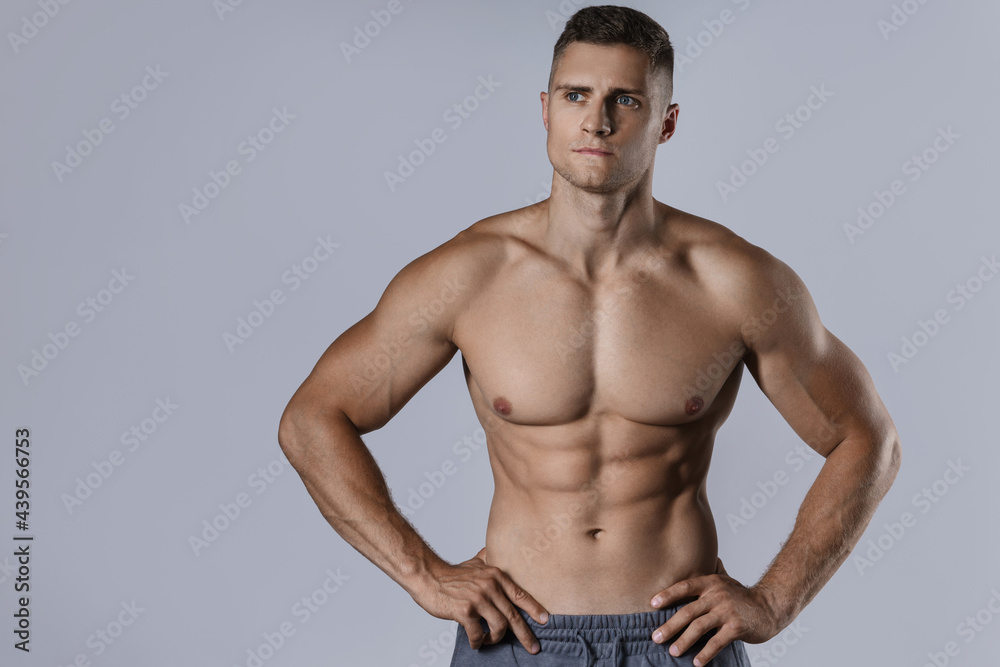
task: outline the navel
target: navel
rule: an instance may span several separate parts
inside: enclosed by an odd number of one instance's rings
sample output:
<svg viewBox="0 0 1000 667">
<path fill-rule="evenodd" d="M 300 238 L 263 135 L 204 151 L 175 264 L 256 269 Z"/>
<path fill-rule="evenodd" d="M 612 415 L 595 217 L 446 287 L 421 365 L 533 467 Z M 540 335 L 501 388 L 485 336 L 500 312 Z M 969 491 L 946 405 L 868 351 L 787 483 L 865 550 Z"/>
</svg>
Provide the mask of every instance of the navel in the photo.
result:
<svg viewBox="0 0 1000 667">
<path fill-rule="evenodd" d="M 512 405 L 505 397 L 498 397 L 493 401 L 493 406 L 496 412 L 506 416 L 510 414 L 512 410 Z"/>
<path fill-rule="evenodd" d="M 592 538 L 596 540 L 604 532 L 603 529 L 597 528 L 588 531 L 588 535 Z"/>
<path fill-rule="evenodd" d="M 687 400 L 685 404 L 685 412 L 689 415 L 694 415 L 701 411 L 704 405 L 703 398 L 695 396 Z"/>
</svg>

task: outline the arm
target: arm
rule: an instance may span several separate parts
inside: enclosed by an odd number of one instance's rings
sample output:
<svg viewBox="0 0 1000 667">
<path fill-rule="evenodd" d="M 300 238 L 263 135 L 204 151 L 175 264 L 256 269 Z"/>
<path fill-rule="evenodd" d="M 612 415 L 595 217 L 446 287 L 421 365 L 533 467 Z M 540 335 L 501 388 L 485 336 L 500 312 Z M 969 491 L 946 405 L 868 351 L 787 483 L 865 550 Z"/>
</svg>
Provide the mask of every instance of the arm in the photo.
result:
<svg viewBox="0 0 1000 667">
<path fill-rule="evenodd" d="M 509 624 L 528 650 L 535 638 L 511 601 L 539 619 L 544 609 L 497 568 L 488 567 L 479 556 L 453 567 L 439 557 L 396 508 L 382 473 L 360 436 L 382 427 L 456 354 L 453 331 L 457 315 L 474 292 L 475 269 L 482 266 L 461 236 L 414 260 L 392 279 L 374 310 L 338 337 L 325 352 L 288 404 L 279 423 L 278 441 L 324 517 L 345 540 L 399 584 L 431 615 L 460 622 L 465 628 L 473 648 L 501 640 Z M 486 618 L 491 631 L 485 638 L 478 619 Z"/>
<path fill-rule="evenodd" d="M 850 349 L 822 325 L 814 304 L 800 278 L 786 265 L 770 257 L 766 282 L 771 288 L 799 295 L 785 314 L 781 314 L 773 326 L 745 339 L 750 352 L 746 363 L 757 384 L 799 436 L 826 459 L 821 470 L 802 503 L 789 538 L 757 585 L 784 626 L 792 621 L 828 581 L 854 548 L 895 478 L 901 462 L 901 448 L 897 431 L 864 365 Z"/>
<path fill-rule="evenodd" d="M 688 628 L 676 643 L 679 655 L 712 627 L 719 630 L 699 655 L 695 664 L 704 664 L 735 638 L 757 643 L 770 639 L 794 620 L 845 560 L 861 536 L 894 479 L 901 462 L 900 444 L 896 429 L 865 368 L 856 355 L 822 325 L 811 296 L 798 276 L 786 265 L 759 248 L 753 248 L 747 286 L 738 289 L 744 343 L 749 348 L 744 361 L 760 388 L 799 436 L 827 460 L 801 504 L 792 533 L 757 584 L 747 589 L 720 570 L 717 574 L 680 582 L 657 596 L 662 606 L 696 594 L 700 599 L 683 607 L 662 629 L 665 641 L 687 624 Z M 776 317 L 760 317 L 770 309 Z"/>
</svg>

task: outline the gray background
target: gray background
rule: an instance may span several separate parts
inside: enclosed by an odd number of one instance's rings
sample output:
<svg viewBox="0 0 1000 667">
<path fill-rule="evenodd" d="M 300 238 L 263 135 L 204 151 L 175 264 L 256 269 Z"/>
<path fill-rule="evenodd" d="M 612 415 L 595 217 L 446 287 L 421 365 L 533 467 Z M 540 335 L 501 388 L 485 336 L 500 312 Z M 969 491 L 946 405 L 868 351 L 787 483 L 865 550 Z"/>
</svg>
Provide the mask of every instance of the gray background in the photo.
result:
<svg viewBox="0 0 1000 667">
<path fill-rule="evenodd" d="M 296 630 L 263 665 L 448 665 L 455 624 L 432 617 L 328 527 L 277 446 L 280 411 L 329 343 L 370 310 L 399 268 L 479 219 L 544 197 L 550 178 L 538 97 L 546 82 L 553 44 L 575 2 L 402 2 L 402 9 L 349 63 L 341 49 L 389 2 L 245 1 L 222 14 L 209 0 L 165 2 L 72 2 L 45 18 L 38 2 L 18 0 L 3 4 L 0 282 L 3 319 L 2 432 L 10 450 L 0 457 L 0 610 L 0 663 L 68 666 L 80 653 L 94 665 L 247 665 L 268 634 L 287 622 Z M 863 539 L 853 556 L 799 618 L 800 633 L 748 648 L 755 665 L 923 665 L 954 641 L 950 665 L 986 665 L 1000 650 L 999 592 L 996 347 L 1000 281 L 974 282 L 982 260 L 1000 251 L 996 220 L 998 5 L 982 1 L 907 3 L 906 23 L 884 36 L 878 21 L 892 21 L 893 2 L 714 2 L 629 2 L 663 23 L 678 52 L 695 56 L 674 71 L 679 131 L 660 151 L 653 194 L 674 206 L 718 221 L 787 262 L 806 281 L 827 327 L 854 349 L 869 369 L 903 439 L 904 466 Z M 448 459 L 459 468 L 413 515 L 413 523 L 444 558 L 464 561 L 482 547 L 492 484 L 485 449 L 462 461 L 452 446 L 478 430 L 457 356 L 387 427 L 365 436 L 400 503 Z M 794 464 L 796 437 L 746 374 L 738 404 L 720 435 L 708 488 L 719 526 L 721 555 L 733 577 L 755 582 L 785 536 L 822 459 Z M 31 428 L 32 638 L 30 656 L 13 649 L 13 432 Z M 383 174 L 440 126 L 448 139 L 392 192 Z M 781 148 L 725 201 L 716 187 L 771 136 Z M 242 171 L 187 223 L 178 209 L 232 159 Z M 276 288 L 286 300 L 232 352 L 223 338 Z M 906 189 L 873 225 L 851 240 L 844 229 L 897 178 Z M 296 290 L 281 277 L 313 252 L 319 237 L 340 245 Z M 189 542 L 243 492 L 252 503 L 198 552 Z M 251 162 L 238 146 L 269 124 L 275 107 L 295 116 Z M 941 308 L 948 318 L 905 364 L 893 368 L 888 359 Z M 474 92 L 480 75 L 501 84 L 455 129 L 444 112 Z M 774 124 L 806 102 L 814 85 L 833 94 L 788 138 Z M 151 419 L 159 399 L 178 406 L 134 452 L 120 442 L 122 433 Z M 914 182 L 903 165 L 949 128 L 958 136 Z M 115 126 L 69 174 L 53 168 L 104 119 Z M 124 119 L 112 102 L 142 83 L 148 66 L 167 74 Z M 35 376 L 18 373 L 71 321 L 80 329 Z M 294 605 L 323 587 L 327 568 L 347 578 L 304 623 Z M 143 611 L 99 656 L 95 638 L 132 601 Z M 117 449 L 123 461 L 80 505 L 65 502 Z M 745 498 L 762 506 L 733 531 L 727 521 Z M 753 495 L 780 470 L 790 479 L 772 498 Z M 118 295 L 100 292 L 121 269 L 135 278 Z M 114 298 L 89 322 L 79 303 L 110 295 Z M 974 299 L 948 300 L 950 291 L 972 279 Z M 716 36 L 706 26 L 728 8 L 732 21 Z M 890 530 L 907 511 L 914 518 L 897 539 Z M 949 461 L 970 470 L 945 482 Z M 981 631 L 962 624 L 980 612 Z"/>
</svg>

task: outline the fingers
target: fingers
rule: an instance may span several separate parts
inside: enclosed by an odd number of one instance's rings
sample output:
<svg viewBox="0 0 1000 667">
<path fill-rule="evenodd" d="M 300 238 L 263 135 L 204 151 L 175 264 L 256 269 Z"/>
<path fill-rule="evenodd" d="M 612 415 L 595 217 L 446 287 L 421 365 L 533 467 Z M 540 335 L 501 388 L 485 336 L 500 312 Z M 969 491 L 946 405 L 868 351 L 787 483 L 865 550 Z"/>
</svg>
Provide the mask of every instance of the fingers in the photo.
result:
<svg viewBox="0 0 1000 667">
<path fill-rule="evenodd" d="M 715 657 L 717 656 L 719 652 L 735 638 L 724 638 L 722 629 L 716 635 L 712 637 L 694 659 L 694 665 L 697 667 L 702 667 Z"/>
<path fill-rule="evenodd" d="M 475 617 L 462 622 L 469 639 L 470 646 L 473 650 L 477 650 L 483 646 L 495 644 L 502 640 L 508 628 L 512 630 L 525 649 L 532 653 L 537 653 L 540 649 L 539 644 L 533 633 L 519 613 L 508 603 L 509 610 L 505 613 L 500 611 L 496 606 L 483 607 Z M 489 627 L 489 633 L 483 632 L 480 622 L 480 617 L 486 620 Z"/>
<path fill-rule="evenodd" d="M 538 618 L 540 623 L 547 621 L 547 612 L 533 597 L 513 582 L 507 575 L 497 568 L 485 567 L 482 572 L 489 577 L 480 580 L 475 592 L 460 611 L 462 625 L 466 628 L 471 648 L 475 650 L 484 645 L 496 644 L 502 640 L 509 628 L 525 648 L 531 653 L 537 653 L 540 649 L 539 643 L 527 622 L 515 606 L 521 607 Z M 489 627 L 489 631 L 484 633 L 479 622 L 480 618 L 485 619 Z"/>
<path fill-rule="evenodd" d="M 485 604 L 480 607 L 476 607 L 470 603 L 468 609 L 468 613 L 463 614 L 463 618 L 460 622 L 465 629 L 472 649 L 477 650 L 485 645 L 497 644 L 503 637 L 508 627 L 509 623 L 504 617 L 494 606 Z M 480 619 L 485 619 L 490 631 L 484 633 Z"/>
<path fill-rule="evenodd" d="M 705 613 L 709 607 L 704 601 L 700 600 L 686 604 L 678 610 L 669 618 L 667 622 L 655 631 L 652 636 L 653 641 L 657 643 L 664 643 L 679 633 L 690 623 Z"/>
<path fill-rule="evenodd" d="M 470 646 L 473 650 L 477 650 L 482 644 L 485 636 L 481 626 L 480 619 L 475 607 L 471 602 L 466 602 L 462 606 L 457 619 L 465 630 Z"/>
<path fill-rule="evenodd" d="M 695 606 L 692 602 L 676 614 L 654 634 L 654 641 L 661 643 L 667 641 L 687 623 L 686 629 L 670 646 L 668 652 L 675 657 L 683 655 L 700 640 L 714 629 L 719 629 L 707 642 L 695 658 L 694 663 L 696 667 L 703 667 L 727 645 L 736 638 L 735 634 L 728 632 L 721 619 L 713 614 L 711 608 L 706 605 L 701 608 L 696 608 L 681 618 L 683 622 L 678 626 L 673 626 L 671 622 L 677 619 L 683 611 L 687 611 Z"/>
<path fill-rule="evenodd" d="M 739 605 L 741 590 L 740 585 L 729 577 L 720 558 L 717 562 L 716 573 L 679 582 L 658 593 L 651 602 L 654 607 L 663 607 L 683 598 L 695 596 L 694 600 L 678 608 L 664 624 L 653 633 L 652 641 L 663 644 L 676 636 L 669 646 L 669 653 L 676 657 L 683 655 L 701 641 L 706 641 L 694 660 L 695 667 L 703 667 L 731 642 L 747 633 Z"/>
<path fill-rule="evenodd" d="M 501 578 L 501 583 L 503 587 L 503 591 L 507 599 L 517 606 L 526 611 L 533 619 L 542 624 L 546 623 L 548 619 L 548 614 L 544 607 L 539 603 L 526 591 L 515 583 L 505 574 Z"/>
<path fill-rule="evenodd" d="M 538 641 L 530 627 L 515 606 L 522 608 L 533 618 L 540 623 L 545 623 L 548 619 L 547 611 L 528 593 L 505 574 L 501 572 L 497 578 L 502 588 L 502 595 L 496 599 L 495 604 L 504 617 L 508 625 L 525 648 L 531 653 L 537 653 L 540 649 Z"/>
<path fill-rule="evenodd" d="M 669 606 L 683 599 L 697 597 L 712 581 L 711 577 L 716 577 L 719 575 L 708 575 L 680 581 L 661 591 L 654 596 L 651 601 L 652 606 L 658 608 Z"/>
<path fill-rule="evenodd" d="M 509 628 L 525 649 L 532 653 L 537 653 L 540 649 L 539 643 L 533 632 L 519 612 L 508 602 L 505 600 L 498 603 L 499 610 L 503 615 L 504 629 Z M 493 626 L 491 622 L 491 631 Z"/>
<path fill-rule="evenodd" d="M 484 645 L 490 645 L 498 643 L 502 640 L 508 629 L 511 623 L 509 618 L 495 606 L 491 606 L 482 610 L 482 617 L 486 620 L 489 627 L 489 631 L 485 636 L 482 643 Z"/>
<path fill-rule="evenodd" d="M 710 614 L 700 616 L 690 624 L 681 636 L 669 647 L 669 653 L 676 657 L 682 655 L 707 633 L 720 625 L 720 621 Z"/>
</svg>

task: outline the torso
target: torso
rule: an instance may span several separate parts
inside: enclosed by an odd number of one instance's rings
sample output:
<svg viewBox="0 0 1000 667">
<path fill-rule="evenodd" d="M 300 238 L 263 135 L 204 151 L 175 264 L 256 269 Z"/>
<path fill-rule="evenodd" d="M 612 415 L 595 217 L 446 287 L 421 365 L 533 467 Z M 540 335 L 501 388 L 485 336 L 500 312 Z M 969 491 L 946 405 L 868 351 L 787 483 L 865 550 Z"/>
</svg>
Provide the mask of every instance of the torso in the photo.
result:
<svg viewBox="0 0 1000 667">
<path fill-rule="evenodd" d="M 476 224 L 497 244 L 485 284 L 455 324 L 454 343 L 459 347 L 474 408 L 484 426 L 495 485 L 486 538 L 486 561 L 504 570 L 551 613 L 590 614 L 651 611 L 650 597 L 675 581 L 716 571 L 717 535 L 705 488 L 715 433 L 732 410 L 743 368 L 739 321 L 717 296 L 718 249 L 709 265 L 700 247 L 724 248 L 733 235 L 720 226 L 659 204 L 666 221 L 660 245 L 636 252 L 625 265 L 600 280 L 582 281 L 542 250 L 537 235 L 544 204 Z"/>
</svg>

